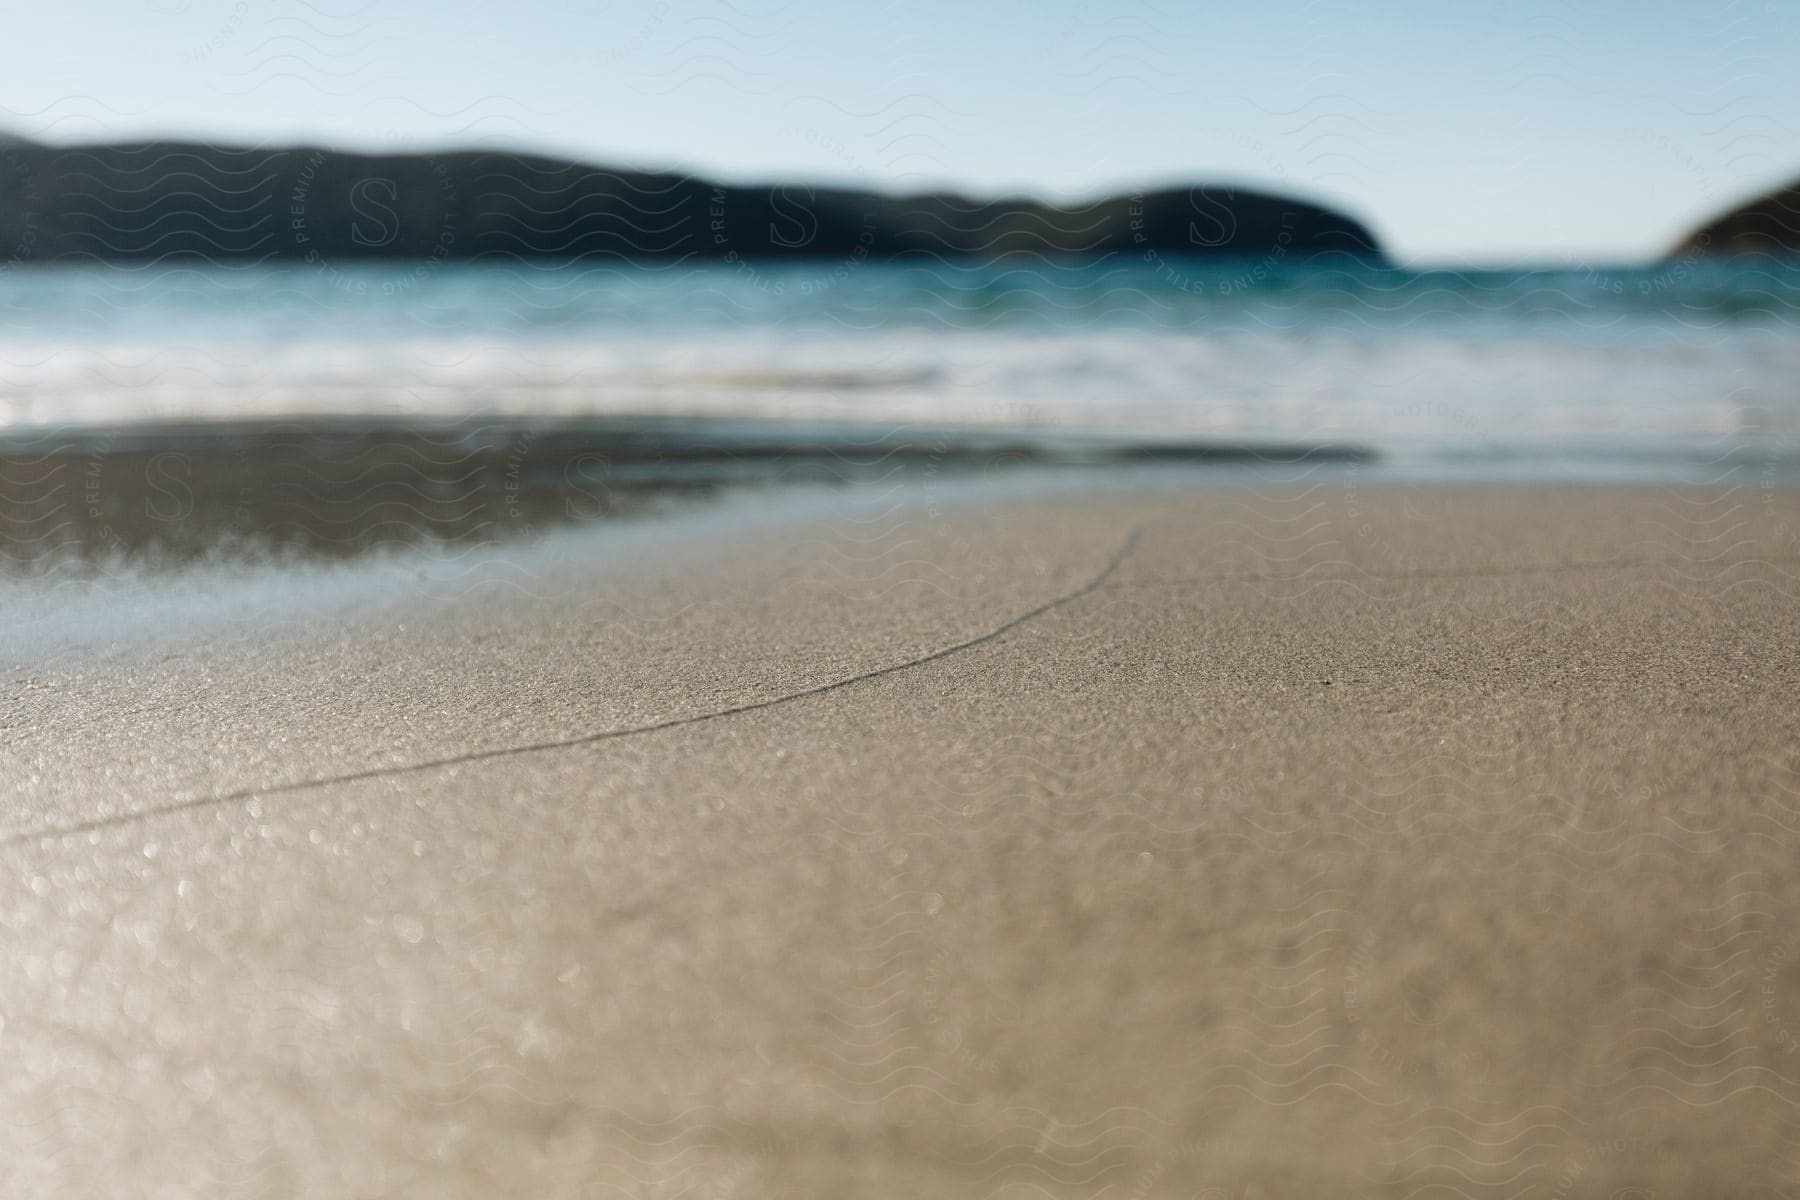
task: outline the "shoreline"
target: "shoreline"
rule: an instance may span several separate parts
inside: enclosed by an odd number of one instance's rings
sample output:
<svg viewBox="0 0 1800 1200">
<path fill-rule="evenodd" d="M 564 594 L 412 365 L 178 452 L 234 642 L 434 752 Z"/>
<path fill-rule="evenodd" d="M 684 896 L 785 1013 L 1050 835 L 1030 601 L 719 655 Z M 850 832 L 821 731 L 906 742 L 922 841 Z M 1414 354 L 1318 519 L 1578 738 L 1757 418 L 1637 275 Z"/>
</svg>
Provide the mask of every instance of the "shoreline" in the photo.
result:
<svg viewBox="0 0 1800 1200">
<path fill-rule="evenodd" d="M 898 479 L 966 477 L 1027 467 L 1065 470 L 1140 466 L 1257 467 L 1372 462 L 1373 453 L 1359 446 L 1166 437 L 1152 440 L 1102 432 L 677 417 L 400 419 L 340 416 L 298 419 L 170 422 L 0 432 L 0 563 L 16 570 L 55 569 L 86 558 L 139 559 L 176 565 L 218 554 L 240 558 L 348 557 L 416 544 L 452 548 L 502 543 L 570 524 L 654 515 L 725 495 L 806 485 L 882 485 Z"/>
<path fill-rule="evenodd" d="M 1688 486 L 1722 481 L 1774 491 L 1800 482 L 1800 460 L 1777 450 L 1646 454 L 1643 450 L 1533 452 L 1530 448 L 1413 451 L 1326 440 L 1310 443 L 1067 427 L 947 426 L 684 416 L 527 417 L 489 415 L 415 420 L 351 415 L 220 421 L 146 421 L 128 425 L 19 428 L 0 431 L 0 573 L 13 576 L 139 566 L 174 568 L 215 558 L 242 562 L 348 558 L 415 547 L 451 553 L 503 545 L 598 521 L 654 519 L 701 505 L 768 502 L 793 488 L 882 488 L 1021 474 L 1059 476 L 1071 485 L 1230 487 L 1264 480 L 1280 487 L 1293 478 L 1335 479 L 1347 486 Z"/>
</svg>

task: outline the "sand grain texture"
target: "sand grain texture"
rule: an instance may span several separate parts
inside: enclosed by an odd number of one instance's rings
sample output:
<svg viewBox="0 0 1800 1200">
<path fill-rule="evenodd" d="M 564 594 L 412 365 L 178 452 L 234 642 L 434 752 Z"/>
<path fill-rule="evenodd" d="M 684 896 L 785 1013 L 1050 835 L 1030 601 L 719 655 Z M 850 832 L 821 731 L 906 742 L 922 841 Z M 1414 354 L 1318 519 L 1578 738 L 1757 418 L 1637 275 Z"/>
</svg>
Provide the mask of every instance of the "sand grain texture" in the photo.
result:
<svg viewBox="0 0 1800 1200">
<path fill-rule="evenodd" d="M 861 490 L 720 516 L 579 532 L 461 559 L 364 562 L 285 574 L 22 584 L 8 592 L 3 919 L 10 952 L 0 962 L 0 1193 L 10 1196 L 1196 1196 L 1393 1196 L 1780 1195 L 1800 1186 L 1800 707 L 1800 494 L 1780 489 L 1374 487 L 1303 472 L 1254 484 Z"/>
</svg>

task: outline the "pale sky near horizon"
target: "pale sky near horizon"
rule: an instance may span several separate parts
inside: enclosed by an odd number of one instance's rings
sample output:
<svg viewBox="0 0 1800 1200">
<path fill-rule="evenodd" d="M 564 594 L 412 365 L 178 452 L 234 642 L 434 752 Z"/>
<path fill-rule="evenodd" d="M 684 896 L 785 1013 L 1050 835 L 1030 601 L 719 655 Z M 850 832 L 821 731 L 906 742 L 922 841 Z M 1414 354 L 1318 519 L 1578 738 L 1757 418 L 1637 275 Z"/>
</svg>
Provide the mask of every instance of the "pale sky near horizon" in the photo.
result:
<svg viewBox="0 0 1800 1200">
<path fill-rule="evenodd" d="M 55 141 L 175 134 L 255 142 L 306 140 L 362 145 L 511 144 L 612 163 L 675 167 L 735 180 L 792 177 L 901 189 L 943 186 L 1073 196 L 1149 183 L 1228 180 L 1332 201 L 1368 221 L 1399 258 L 1415 262 L 1616 262 L 1653 256 L 1703 217 L 1800 172 L 1800 1 L 1742 0 L 1703 8 L 1660 0 L 1525 0 L 1511 5 L 1418 0 L 1356 5 L 1304 0 L 1233 4 L 1076 0 L 848 4 L 840 0 L 612 0 L 596 4 L 527 0 L 62 0 L 9 15 L 15 57 L 0 85 L 0 130 Z"/>
</svg>

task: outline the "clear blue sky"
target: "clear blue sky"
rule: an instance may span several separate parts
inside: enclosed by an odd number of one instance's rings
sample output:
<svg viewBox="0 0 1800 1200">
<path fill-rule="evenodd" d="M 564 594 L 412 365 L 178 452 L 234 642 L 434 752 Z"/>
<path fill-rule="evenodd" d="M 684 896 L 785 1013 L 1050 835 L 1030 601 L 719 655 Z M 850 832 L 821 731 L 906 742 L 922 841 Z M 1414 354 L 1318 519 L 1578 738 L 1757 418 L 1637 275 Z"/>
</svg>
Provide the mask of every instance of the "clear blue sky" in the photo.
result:
<svg viewBox="0 0 1800 1200">
<path fill-rule="evenodd" d="M 9 62 L 0 83 L 0 125 L 53 141 L 173 132 L 252 141 L 318 139 L 363 145 L 513 144 L 612 161 L 679 167 L 739 179 L 799 176 L 902 188 L 943 185 L 1075 195 L 1139 183 L 1221 178 L 1299 191 L 1351 207 L 1403 257 L 1418 261 L 1617 260 L 1652 255 L 1699 217 L 1800 171 L 1800 1 L 1752 0 L 1700 5 L 1656 0 L 1358 0 L 1255 0 L 1198 4 L 1052 0 L 873 3 L 831 0 L 57 0 L 8 14 Z"/>
</svg>

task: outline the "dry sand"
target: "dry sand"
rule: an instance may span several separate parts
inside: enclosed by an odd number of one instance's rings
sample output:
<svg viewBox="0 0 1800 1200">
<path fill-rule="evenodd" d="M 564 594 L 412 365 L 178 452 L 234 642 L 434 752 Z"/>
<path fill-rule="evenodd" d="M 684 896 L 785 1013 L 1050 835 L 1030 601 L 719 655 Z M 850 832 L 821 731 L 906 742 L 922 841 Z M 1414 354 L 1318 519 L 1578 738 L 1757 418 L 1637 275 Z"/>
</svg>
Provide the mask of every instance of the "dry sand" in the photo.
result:
<svg viewBox="0 0 1800 1200">
<path fill-rule="evenodd" d="M 1038 480 L 980 487 L 865 488 L 439 557 L 403 556 L 277 572 L 198 569 L 165 578 L 41 579 L 7 586 L 0 1018 L 0 1193 L 8 1197 L 707 1197 L 1780 1196 L 1800 1186 L 1800 492 L 1775 488 L 1369 487 L 1342 471 L 1214 486 Z"/>
</svg>

